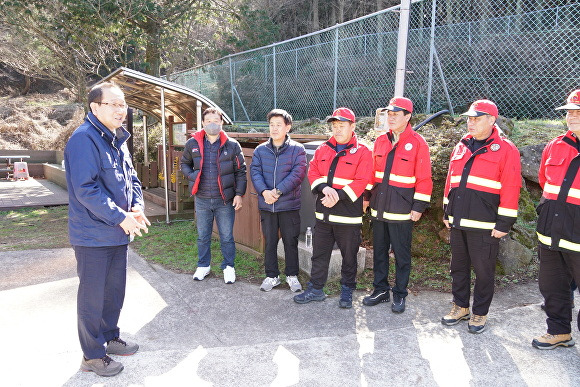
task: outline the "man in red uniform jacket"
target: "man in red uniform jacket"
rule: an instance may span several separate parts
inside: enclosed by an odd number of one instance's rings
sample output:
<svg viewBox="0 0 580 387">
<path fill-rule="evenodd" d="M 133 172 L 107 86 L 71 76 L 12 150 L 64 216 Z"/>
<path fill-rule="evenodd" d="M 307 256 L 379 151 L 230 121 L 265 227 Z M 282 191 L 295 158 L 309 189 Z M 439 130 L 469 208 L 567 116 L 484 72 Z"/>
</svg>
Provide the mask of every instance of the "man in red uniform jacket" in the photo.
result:
<svg viewBox="0 0 580 387">
<path fill-rule="evenodd" d="M 294 297 L 296 303 L 303 304 L 312 301 L 321 301 L 325 299 L 323 288 L 327 280 L 330 260 L 334 244 L 338 245 L 342 255 L 341 284 L 341 294 L 339 304 L 340 308 L 352 308 L 352 291 L 356 288 L 357 255 L 361 241 L 361 230 L 363 210 L 363 200 L 362 195 L 372 178 L 372 153 L 364 144 L 359 143 L 355 134 L 355 115 L 349 108 L 338 108 L 327 121 L 330 122 L 333 135 L 329 140 L 318 147 L 309 166 L 308 177 L 312 191 L 316 196 L 315 212 L 316 222 L 313 237 L 313 248 L 311 278 L 307 288 L 304 292 Z"/>
<path fill-rule="evenodd" d="M 364 305 L 373 306 L 390 300 L 388 277 L 389 269 L 389 250 L 392 245 L 395 256 L 396 267 L 395 284 L 393 288 L 393 302 L 390 309 L 395 313 L 404 313 L 411 266 L 411 247 L 413 222 L 418 221 L 429 204 L 433 185 L 431 177 L 431 166 L 428 145 L 421 135 L 413 131 L 409 122 L 414 105 L 410 99 L 402 97 L 395 97 L 390 100 L 389 105 L 383 110 L 388 110 L 387 115 L 388 132 L 378 137 L 375 142 L 373 151 L 374 173 L 370 202 L 373 232 L 374 292 L 362 300 Z"/>
<path fill-rule="evenodd" d="M 521 168 L 519 152 L 515 145 L 500 134 L 500 129 L 495 123 L 498 116 L 498 107 L 490 100 L 479 100 L 474 102 L 466 113 L 468 133 L 455 147 L 452 153 L 444 193 L 444 224 L 451 229 L 450 237 L 452 257 L 450 267 L 452 282 L 453 306 L 451 312 L 441 319 L 443 325 L 454 325 L 465 319 L 469 319 L 468 331 L 472 333 L 482 333 L 486 327 L 487 316 L 494 292 L 494 281 L 496 261 L 499 247 L 499 239 L 507 234 L 517 218 L 518 202 L 521 184 Z M 471 319 L 469 309 L 471 274 L 470 266 L 473 266 L 476 276 Z"/>
<path fill-rule="evenodd" d="M 539 241 L 538 253 L 540 262 L 539 279 L 539 288 L 545 300 L 545 310 L 547 317 L 547 333 L 533 339 L 532 344 L 537 349 L 552 349 L 558 346 L 570 347 L 576 344 L 571 336 L 572 302 L 570 295 L 570 284 L 573 279 L 580 284 L 580 177 L 578 173 L 580 166 L 580 89 L 572 92 L 567 100 L 567 104 L 555 110 L 567 110 L 566 119 L 568 131 L 552 140 L 543 151 L 539 172 L 539 182 L 544 192 L 537 210 L 539 217 L 537 223 L 537 234 Z M 578 317 L 578 327 L 580 330 L 580 311 Z"/>
</svg>

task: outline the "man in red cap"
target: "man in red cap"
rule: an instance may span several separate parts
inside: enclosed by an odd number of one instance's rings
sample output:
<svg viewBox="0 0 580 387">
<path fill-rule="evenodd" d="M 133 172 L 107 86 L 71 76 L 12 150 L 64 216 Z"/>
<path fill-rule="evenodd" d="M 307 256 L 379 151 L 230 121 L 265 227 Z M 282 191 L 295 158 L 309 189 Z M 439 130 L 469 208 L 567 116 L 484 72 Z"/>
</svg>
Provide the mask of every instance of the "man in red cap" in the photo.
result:
<svg viewBox="0 0 580 387">
<path fill-rule="evenodd" d="M 296 303 L 303 304 L 312 301 L 321 301 L 325 299 L 323 288 L 327 280 L 330 260 L 334 244 L 338 245 L 342 255 L 340 308 L 352 308 L 352 293 L 356 286 L 357 262 L 357 255 L 361 241 L 361 230 L 363 210 L 363 194 L 372 177 L 372 153 L 364 144 L 359 143 L 355 133 L 355 115 L 349 108 L 338 108 L 326 121 L 330 123 L 333 135 L 329 140 L 318 147 L 309 165 L 308 176 L 312 191 L 316 196 L 315 212 L 316 222 L 313 237 L 313 248 L 311 278 L 307 288 L 304 292 L 294 297 Z"/>
<path fill-rule="evenodd" d="M 469 318 L 468 331 L 472 333 L 482 333 L 486 327 L 487 316 L 494 292 L 494 281 L 496 261 L 499 247 L 499 239 L 507 234 L 517 219 L 518 202 L 521 184 L 521 168 L 519 151 L 514 144 L 502 136 L 496 122 L 498 115 L 498 107 L 491 100 L 479 100 L 474 102 L 466 113 L 468 133 L 455 147 L 452 153 L 444 193 L 444 224 L 451 229 L 450 238 L 452 255 L 450 269 L 452 281 L 453 307 L 449 313 L 441 319 L 443 325 L 454 325 Z M 471 266 L 473 266 L 476 275 L 471 318 L 469 309 L 470 303 Z"/>
<path fill-rule="evenodd" d="M 374 292 L 362 300 L 364 305 L 373 306 L 390 300 L 388 276 L 389 270 L 389 251 L 392 245 L 395 256 L 396 268 L 391 309 L 395 314 L 404 312 L 411 266 L 411 247 L 413 223 L 420 219 L 424 211 L 429 205 L 433 185 L 431 175 L 431 165 L 428 145 L 421 135 L 413 131 L 410 122 L 413 104 L 410 99 L 402 97 L 391 98 L 388 106 L 382 110 L 387 110 L 387 118 L 388 132 L 378 137 L 374 144 L 373 155 L 374 168 L 370 202 L 373 232 L 373 252 Z"/>
<path fill-rule="evenodd" d="M 543 151 L 539 172 L 539 182 L 543 192 L 538 209 L 537 234 L 539 242 L 538 254 L 540 262 L 539 277 L 539 288 L 545 300 L 545 310 L 547 317 L 547 333 L 533 339 L 532 344 L 537 349 L 552 349 L 558 346 L 570 347 L 576 344 L 571 336 L 572 302 L 570 295 L 570 284 L 573 279 L 580 284 L 580 210 L 580 139 L 580 89 L 571 92 L 567 100 L 567 104 L 555 110 L 567 110 L 566 119 L 568 131 L 552 140 Z M 578 317 L 578 327 L 580 331 L 580 311 Z"/>
</svg>

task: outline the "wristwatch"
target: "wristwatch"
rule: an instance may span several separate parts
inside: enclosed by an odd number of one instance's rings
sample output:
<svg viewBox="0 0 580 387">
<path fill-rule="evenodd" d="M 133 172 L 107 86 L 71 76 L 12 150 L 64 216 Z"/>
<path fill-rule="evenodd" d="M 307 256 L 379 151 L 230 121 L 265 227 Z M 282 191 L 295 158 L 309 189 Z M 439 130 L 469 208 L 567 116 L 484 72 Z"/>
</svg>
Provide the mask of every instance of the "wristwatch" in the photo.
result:
<svg viewBox="0 0 580 387">
<path fill-rule="evenodd" d="M 283 194 L 282 191 L 277 188 L 276 189 L 276 194 L 280 196 Z"/>
</svg>

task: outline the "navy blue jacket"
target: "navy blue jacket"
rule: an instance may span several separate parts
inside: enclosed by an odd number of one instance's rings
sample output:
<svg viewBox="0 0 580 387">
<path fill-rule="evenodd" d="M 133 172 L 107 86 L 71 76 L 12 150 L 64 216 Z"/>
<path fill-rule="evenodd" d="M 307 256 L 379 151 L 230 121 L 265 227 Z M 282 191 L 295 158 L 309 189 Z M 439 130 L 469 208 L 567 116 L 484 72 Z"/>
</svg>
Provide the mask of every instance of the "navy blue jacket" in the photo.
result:
<svg viewBox="0 0 580 387">
<path fill-rule="evenodd" d="M 115 137 L 92 113 L 88 113 L 84 123 L 75 130 L 67 143 L 64 153 L 66 176 L 69 198 L 69 234 L 71 245 L 78 246 L 100 247 L 105 246 L 119 246 L 129 243 L 129 237 L 119 225 L 126 217 L 125 213 L 131 211 L 132 207 L 144 208 L 141 185 L 133 166 L 126 142 L 130 135 L 124 128 L 118 128 Z"/>
<path fill-rule="evenodd" d="M 272 212 L 277 212 L 295 210 L 300 210 L 301 184 L 306 174 L 307 163 L 305 149 L 303 145 L 293 140 L 286 136 L 286 140 L 278 150 L 273 145 L 271 139 L 255 148 L 250 169 L 252 181 L 258 195 L 259 209 Z M 261 193 L 265 190 L 270 190 L 276 188 L 282 192 L 282 196 L 273 204 L 267 204 Z"/>
<path fill-rule="evenodd" d="M 219 135 L 220 147 L 218 151 L 218 184 L 222 198 L 225 203 L 230 203 L 235 196 L 243 196 L 246 191 L 247 183 L 245 159 L 240 144 L 234 139 L 228 137 L 226 133 L 222 130 Z M 183 174 L 189 181 L 189 190 L 191 195 L 195 195 L 198 191 L 201 174 L 203 170 L 205 129 L 194 133 L 192 137 L 186 143 L 181 159 L 181 170 Z"/>
</svg>

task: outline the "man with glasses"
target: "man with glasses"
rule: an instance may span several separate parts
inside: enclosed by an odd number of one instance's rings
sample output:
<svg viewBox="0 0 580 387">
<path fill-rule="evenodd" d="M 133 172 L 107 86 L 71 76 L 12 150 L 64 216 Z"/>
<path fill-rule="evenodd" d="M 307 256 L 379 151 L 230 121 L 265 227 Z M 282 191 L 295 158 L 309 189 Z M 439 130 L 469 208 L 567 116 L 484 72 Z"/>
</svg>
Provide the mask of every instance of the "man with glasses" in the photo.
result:
<svg viewBox="0 0 580 387">
<path fill-rule="evenodd" d="M 81 370 L 94 372 L 101 376 L 114 376 L 123 370 L 123 365 L 107 355 L 133 355 L 140 346 L 121 339 L 118 322 L 125 295 L 128 244 L 135 235 L 142 236 L 142 232 L 148 232 L 149 222 L 143 213 L 144 205 L 140 183 L 134 170 L 126 142 L 130 135 L 122 126 L 126 116 L 127 108 L 122 90 L 113 83 L 102 83 L 92 88 L 88 94 L 89 112 L 84 123 L 73 132 L 65 148 L 64 157 L 69 200 L 69 237 L 75 253 L 79 283 L 77 299 L 78 332 L 83 355 Z"/>
<path fill-rule="evenodd" d="M 580 168 L 580 88 L 570 94 L 567 100 L 567 104 L 555 110 L 567 110 L 566 116 L 567 132 L 553 139 L 545 148 L 542 155 L 539 172 L 539 183 L 543 190 L 538 210 L 537 233 L 539 242 L 538 253 L 540 262 L 539 277 L 539 287 L 545 302 L 547 333 L 533 339 L 532 346 L 538 349 L 552 349 L 559 346 L 572 347 L 575 343 L 571 335 L 571 326 L 574 294 L 570 297 L 570 282 L 575 279 L 576 284 L 580 283 L 580 176 L 578 172 Z M 580 330 L 580 311 L 578 317 L 578 327 Z"/>
</svg>

